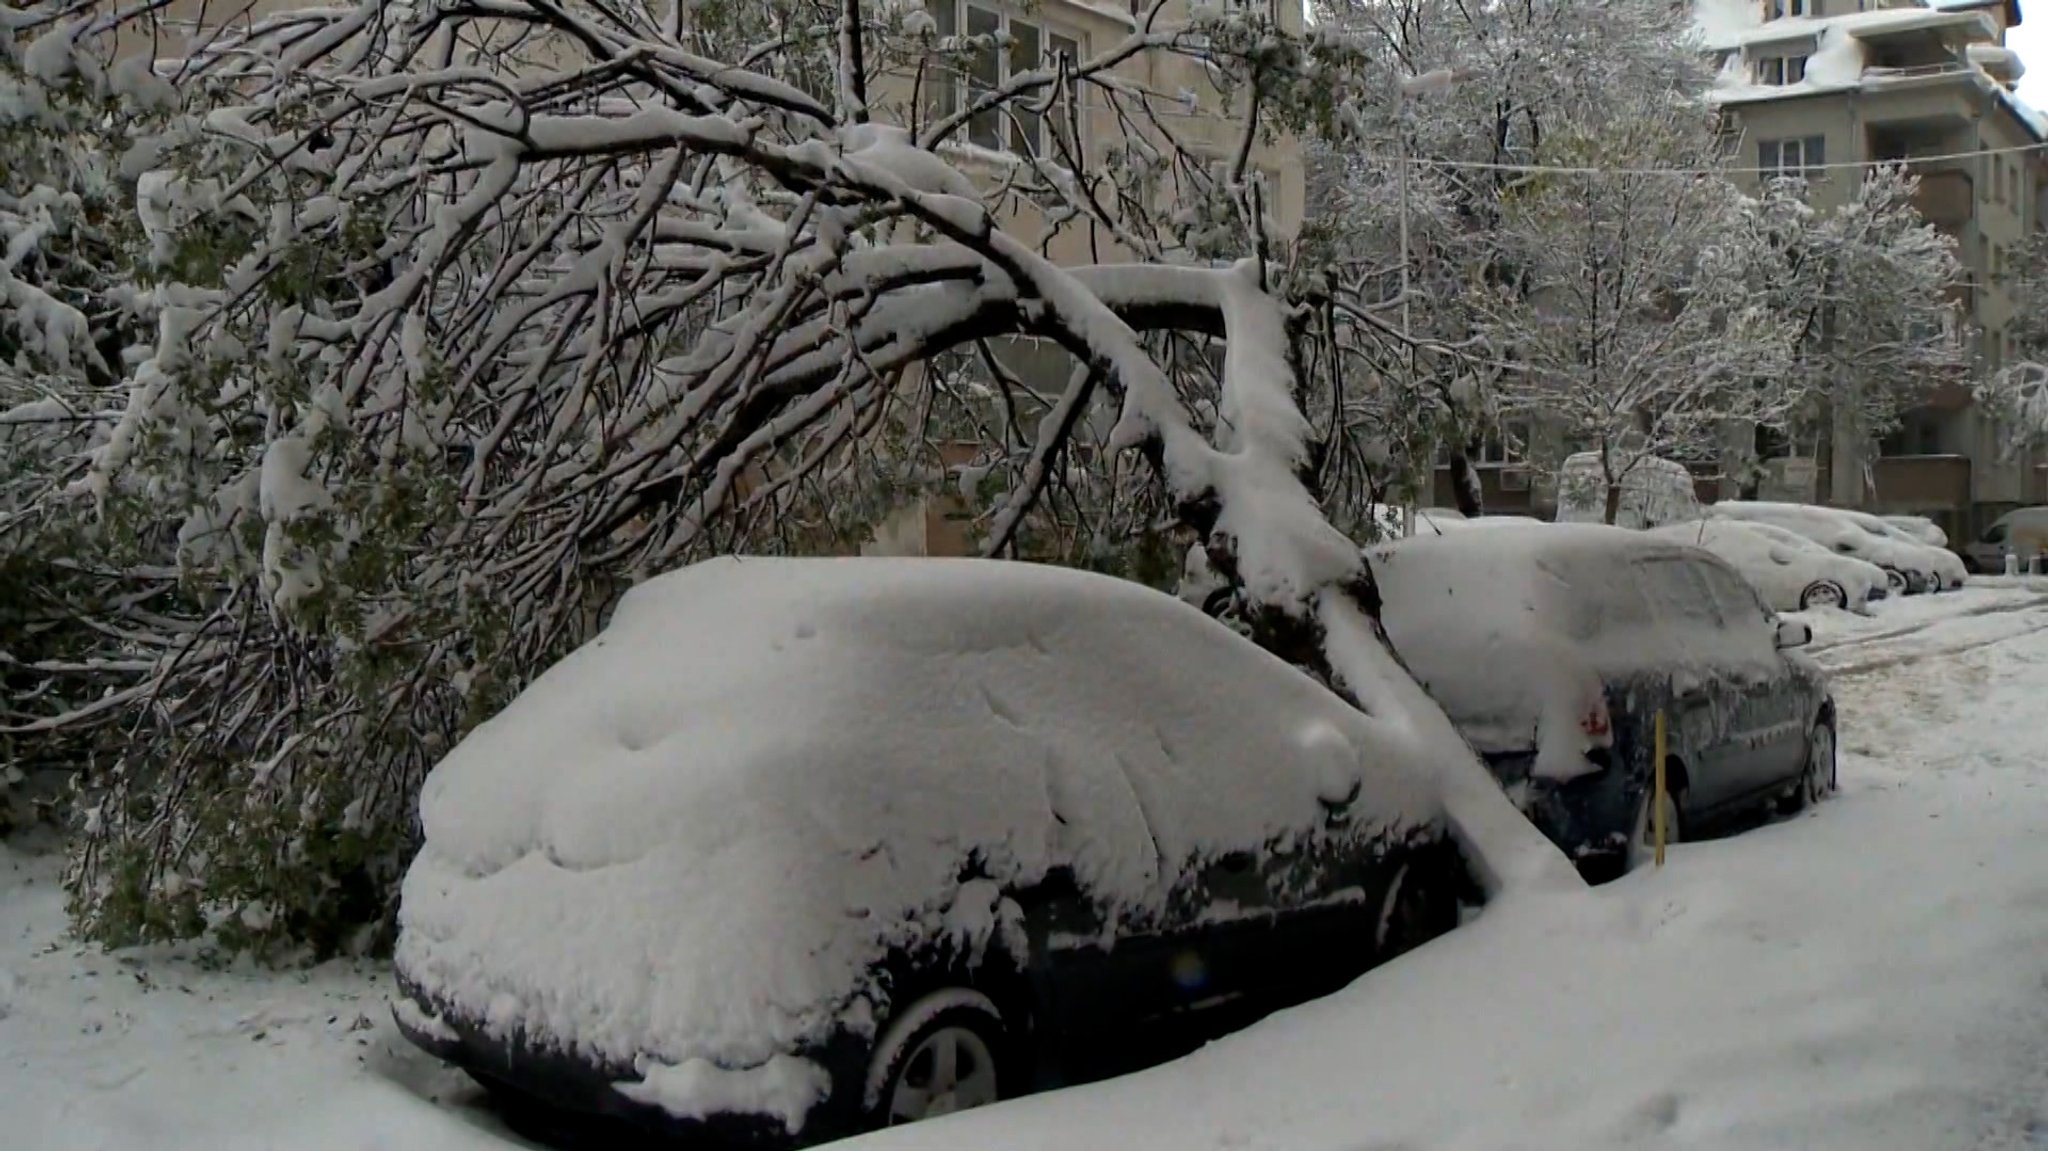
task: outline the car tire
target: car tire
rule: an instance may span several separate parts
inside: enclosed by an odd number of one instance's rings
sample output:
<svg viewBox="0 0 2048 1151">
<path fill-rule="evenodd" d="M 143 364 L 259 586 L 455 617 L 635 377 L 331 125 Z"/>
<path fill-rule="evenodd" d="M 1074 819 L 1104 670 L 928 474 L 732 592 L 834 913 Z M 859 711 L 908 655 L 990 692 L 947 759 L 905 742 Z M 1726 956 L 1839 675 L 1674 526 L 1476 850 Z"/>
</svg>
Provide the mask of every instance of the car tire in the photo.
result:
<svg viewBox="0 0 2048 1151">
<path fill-rule="evenodd" d="M 927 994 L 900 1011 L 883 1032 L 872 1053 L 863 1093 L 863 1127 L 877 1129 L 986 1105 L 1018 1093 L 1022 1088 L 1012 1031 L 993 1001 L 978 991 L 953 986 Z"/>
<path fill-rule="evenodd" d="M 1800 595 L 1798 610 L 1807 611 L 1820 607 L 1828 607 L 1846 611 L 1850 606 L 1848 592 L 1839 583 L 1829 580 L 1819 580 L 1808 586 Z"/>
<path fill-rule="evenodd" d="M 1652 808 L 1654 801 L 1654 788 L 1645 788 L 1630 835 L 1628 849 L 1628 870 L 1632 871 L 1639 867 L 1653 865 L 1655 858 L 1654 827 L 1652 820 Z M 1675 790 L 1667 790 L 1665 797 L 1666 813 L 1666 847 L 1683 842 L 1683 829 L 1681 793 Z"/>
<path fill-rule="evenodd" d="M 1808 737 L 1806 759 L 1799 779 L 1793 790 L 1786 795 L 1781 804 L 1781 810 L 1787 814 L 1796 813 L 1832 794 L 1837 788 L 1837 773 L 1838 751 L 1835 731 L 1831 719 L 1818 720 Z"/>
<path fill-rule="evenodd" d="M 1901 596 L 1914 594 L 1911 582 L 1905 574 L 1898 569 L 1885 566 L 1884 570 L 1890 595 Z"/>
</svg>

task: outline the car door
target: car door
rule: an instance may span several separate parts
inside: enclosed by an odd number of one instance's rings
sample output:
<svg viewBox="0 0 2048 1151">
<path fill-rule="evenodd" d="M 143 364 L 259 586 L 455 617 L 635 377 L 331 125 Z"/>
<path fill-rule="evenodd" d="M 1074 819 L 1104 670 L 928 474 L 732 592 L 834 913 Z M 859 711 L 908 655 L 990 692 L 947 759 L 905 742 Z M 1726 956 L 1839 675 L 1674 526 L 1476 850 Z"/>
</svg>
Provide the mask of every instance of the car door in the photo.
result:
<svg viewBox="0 0 2048 1151">
<path fill-rule="evenodd" d="M 1685 765 L 1688 786 L 1683 801 L 1689 812 L 1707 811 L 1733 800 L 1742 786 L 1729 772 L 1740 756 L 1736 745 L 1741 736 L 1731 723 L 1744 689 L 1731 678 L 1727 664 L 1716 657 L 1722 623 L 1711 590 L 1686 554 L 1644 556 L 1633 561 L 1638 585 L 1649 603 L 1656 626 L 1646 634 L 1641 658 L 1651 664 L 1645 675 L 1666 685 L 1668 751 Z"/>
<path fill-rule="evenodd" d="M 1738 574 L 1718 564 L 1701 563 L 1699 572 L 1713 593 L 1716 607 L 1723 619 L 1731 679 L 1743 692 L 1735 716 L 1736 746 L 1731 752 L 1729 771 L 1738 798 L 1776 787 L 1798 775 L 1803 765 L 1808 722 L 1806 694 L 1796 688 L 1789 666 L 1775 646 L 1777 617 Z"/>
</svg>

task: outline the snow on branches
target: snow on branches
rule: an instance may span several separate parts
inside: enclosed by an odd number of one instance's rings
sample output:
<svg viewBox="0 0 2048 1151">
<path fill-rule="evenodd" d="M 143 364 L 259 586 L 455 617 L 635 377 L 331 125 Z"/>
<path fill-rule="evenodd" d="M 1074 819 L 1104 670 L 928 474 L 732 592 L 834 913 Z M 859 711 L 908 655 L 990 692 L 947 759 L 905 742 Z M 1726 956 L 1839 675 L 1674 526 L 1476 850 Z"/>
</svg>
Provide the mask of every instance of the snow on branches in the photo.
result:
<svg viewBox="0 0 2048 1151">
<path fill-rule="evenodd" d="M 134 197 L 128 260 L 141 323 L 118 352 L 125 373 L 59 494 L 123 546 L 92 551 L 96 593 L 65 605 L 107 670 L 79 677 L 84 659 L 18 665 L 27 688 L 0 713 L 17 739 L 56 731 L 100 733 L 105 759 L 83 782 L 86 833 L 74 884 L 86 931 L 107 939 L 206 932 L 343 947 L 380 917 L 409 844 L 418 781 L 450 742 L 595 628 L 623 588 L 647 574 L 730 550 L 850 551 L 898 492 L 931 482 L 936 445 L 969 439 L 997 497 L 982 523 L 991 554 L 1077 514 L 1134 522 L 1176 515 L 1242 590 L 1257 635 L 1328 676 L 1321 624 L 1375 604 L 1356 549 L 1319 511 L 1313 479 L 1343 427 L 1304 416 L 1300 394 L 1331 395 L 1351 349 L 1388 331 L 1292 258 L 1263 149 L 1351 95 L 1349 49 L 1240 12 L 1189 24 L 1163 4 L 1061 47 L 1043 28 L 979 36 L 931 6 L 788 0 L 740 6 L 470 0 L 461 4 L 359 2 L 176 26 L 145 7 L 67 3 L 8 17 L 27 41 L 20 81 L 45 92 L 58 82 L 147 115 L 107 142 Z M 1201 89 L 1161 98 L 1146 60 L 1185 64 Z M 1027 378 L 1010 352 L 1050 348 L 1059 368 Z M 1354 680 L 1378 665 L 1370 652 L 1344 658 Z"/>
</svg>

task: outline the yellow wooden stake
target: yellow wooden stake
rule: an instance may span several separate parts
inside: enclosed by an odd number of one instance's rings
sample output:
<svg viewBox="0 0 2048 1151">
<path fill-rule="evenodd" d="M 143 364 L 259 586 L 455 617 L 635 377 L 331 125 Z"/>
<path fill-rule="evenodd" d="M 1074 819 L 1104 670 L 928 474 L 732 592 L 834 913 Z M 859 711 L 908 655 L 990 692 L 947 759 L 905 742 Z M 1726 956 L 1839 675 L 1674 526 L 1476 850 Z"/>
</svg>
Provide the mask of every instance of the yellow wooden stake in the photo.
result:
<svg viewBox="0 0 2048 1151">
<path fill-rule="evenodd" d="M 1667 832 L 1665 802 L 1667 791 L 1666 766 L 1666 715 L 1661 709 L 1655 714 L 1653 760 L 1654 783 L 1652 816 L 1655 867 L 1663 867 Z"/>
</svg>

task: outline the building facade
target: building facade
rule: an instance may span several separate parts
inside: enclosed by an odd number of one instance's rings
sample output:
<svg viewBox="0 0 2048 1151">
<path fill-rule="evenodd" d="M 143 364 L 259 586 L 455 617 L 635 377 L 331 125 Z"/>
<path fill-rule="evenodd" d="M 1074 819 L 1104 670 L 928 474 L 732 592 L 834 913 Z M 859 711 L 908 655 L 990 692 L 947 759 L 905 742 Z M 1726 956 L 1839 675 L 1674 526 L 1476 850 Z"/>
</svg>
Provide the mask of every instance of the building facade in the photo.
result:
<svg viewBox="0 0 2048 1151">
<path fill-rule="evenodd" d="M 1955 238 L 1967 276 L 1955 295 L 1978 373 L 1994 372 L 2013 357 L 2013 299 L 2006 282 L 2023 240 L 2043 224 L 2048 172 L 2042 120 L 2012 92 L 2025 67 L 2003 41 L 2023 15 L 2017 0 L 1697 0 L 1697 27 L 1720 70 L 1714 94 L 1738 148 L 1736 166 L 1752 190 L 1774 175 L 1804 176 L 1809 200 L 1824 209 L 1854 198 L 1863 170 L 1848 166 L 1903 161 L 1920 177 L 1917 205 L 1925 218 Z M 1759 496 L 1930 516 L 1956 537 L 1967 537 L 2004 510 L 2048 499 L 2048 485 L 2035 457 L 2002 455 L 2000 431 L 1976 409 L 1966 385 L 1934 385 L 1872 458 L 1848 436 L 1824 436 L 1817 452 L 1809 445 L 1769 447 Z M 1543 513 L 1549 486 L 1511 459 L 1485 460 L 1481 479 L 1490 506 Z M 1707 479 L 1699 486 L 1707 498 L 1734 495 L 1735 482 Z"/>
</svg>

